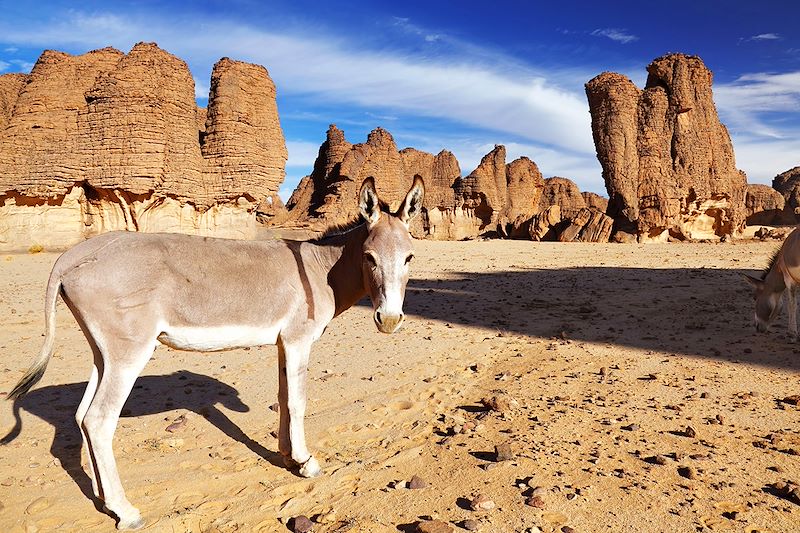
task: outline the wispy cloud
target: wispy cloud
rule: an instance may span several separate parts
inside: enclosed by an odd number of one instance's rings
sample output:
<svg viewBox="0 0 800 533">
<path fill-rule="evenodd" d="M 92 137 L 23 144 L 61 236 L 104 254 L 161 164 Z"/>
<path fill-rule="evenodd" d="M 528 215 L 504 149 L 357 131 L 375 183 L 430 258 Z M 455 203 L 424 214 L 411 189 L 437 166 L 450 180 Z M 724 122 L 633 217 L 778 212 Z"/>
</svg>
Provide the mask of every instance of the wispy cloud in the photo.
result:
<svg viewBox="0 0 800 533">
<path fill-rule="evenodd" d="M 794 116 L 795 122 L 800 116 L 800 71 L 779 74 L 757 73 L 744 75 L 730 83 L 717 85 L 714 89 L 715 100 L 724 120 L 732 129 L 742 131 L 754 136 L 773 138 L 785 138 L 796 133 L 787 131 L 786 119 Z"/>
<path fill-rule="evenodd" d="M 16 53 L 19 49 L 15 47 L 7 47 L 3 49 L 4 52 L 11 53 Z"/>
<path fill-rule="evenodd" d="M 596 29 L 589 34 L 598 37 L 604 37 L 623 44 L 627 44 L 638 40 L 639 37 L 630 33 L 623 29 L 607 28 Z"/>
<path fill-rule="evenodd" d="M 763 33 L 759 34 L 743 39 L 746 41 L 761 41 L 780 40 L 782 39 L 781 35 L 776 33 Z"/>
<path fill-rule="evenodd" d="M 781 172 L 797 165 L 800 152 L 800 71 L 783 73 L 756 73 L 743 75 L 732 82 L 715 86 L 714 91 L 715 100 L 722 120 L 730 129 L 737 160 L 737 166 L 746 172 L 751 182 L 770 183 L 771 178 Z"/>
<path fill-rule="evenodd" d="M 5 71 L 10 67 L 10 63 L 0 60 L 0 72 L 4 72 Z"/>
<path fill-rule="evenodd" d="M 311 95 L 318 101 L 353 104 L 374 109 L 381 113 L 401 111 L 442 118 L 503 132 L 570 151 L 593 153 L 589 116 L 581 85 L 568 90 L 550 82 L 546 74 L 499 61 L 495 63 L 467 57 L 422 57 L 402 52 L 365 50 L 332 35 L 302 36 L 287 32 L 269 31 L 218 20 L 204 20 L 178 27 L 168 21 L 112 15 L 89 15 L 73 13 L 56 23 L 23 29 L 0 22 L 0 32 L 7 42 L 23 45 L 100 47 L 110 44 L 126 49 L 140 39 L 155 40 L 163 47 L 194 64 L 210 65 L 222 54 L 267 66 L 280 91 L 286 94 Z M 204 29 L 203 33 L 195 31 L 199 23 Z"/>
</svg>

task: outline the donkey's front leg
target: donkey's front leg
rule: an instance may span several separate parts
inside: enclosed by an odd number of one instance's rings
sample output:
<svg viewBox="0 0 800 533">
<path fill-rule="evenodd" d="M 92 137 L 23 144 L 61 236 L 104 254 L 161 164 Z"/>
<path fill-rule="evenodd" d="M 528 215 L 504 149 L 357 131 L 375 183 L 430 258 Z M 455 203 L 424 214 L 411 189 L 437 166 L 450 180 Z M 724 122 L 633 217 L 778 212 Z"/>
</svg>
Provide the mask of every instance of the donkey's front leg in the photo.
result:
<svg viewBox="0 0 800 533">
<path fill-rule="evenodd" d="M 286 458 L 301 466 L 299 472 L 302 477 L 315 477 L 321 474 L 321 469 L 316 459 L 311 455 L 306 446 L 304 430 L 304 419 L 306 399 L 307 367 L 311 343 L 307 341 L 301 342 L 288 342 L 282 338 L 278 341 L 279 361 L 279 408 L 280 412 L 279 433 L 279 451 Z"/>
<path fill-rule="evenodd" d="M 796 296 L 795 287 L 788 286 L 786 290 L 787 299 L 788 325 L 788 329 L 791 341 L 796 341 L 798 336 L 797 317 Z"/>
</svg>

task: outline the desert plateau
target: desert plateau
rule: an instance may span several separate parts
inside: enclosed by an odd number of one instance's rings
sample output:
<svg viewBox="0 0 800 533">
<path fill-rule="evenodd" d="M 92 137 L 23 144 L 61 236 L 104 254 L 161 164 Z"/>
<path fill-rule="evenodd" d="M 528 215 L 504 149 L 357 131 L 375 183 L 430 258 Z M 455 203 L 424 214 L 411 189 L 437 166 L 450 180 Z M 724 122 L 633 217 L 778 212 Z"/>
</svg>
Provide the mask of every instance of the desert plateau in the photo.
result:
<svg viewBox="0 0 800 533">
<path fill-rule="evenodd" d="M 422 531 L 708 531 L 789 532 L 800 523 L 797 495 L 774 488 L 799 479 L 798 345 L 788 342 L 784 317 L 764 336 L 753 329 L 751 291 L 740 275 L 762 269 L 777 245 L 752 240 L 718 244 L 608 244 L 501 241 L 442 242 L 415 241 L 416 256 L 405 304 L 407 319 L 401 331 L 389 336 L 377 332 L 366 300 L 333 321 L 312 350 L 307 421 L 308 442 L 325 471 L 321 477 L 304 480 L 283 467 L 277 452 L 277 414 L 271 408 L 277 400 L 276 348 L 268 347 L 204 354 L 159 347 L 139 379 L 120 420 L 115 442 L 121 478 L 147 521 L 145 531 L 189 532 L 290 531 L 296 516 L 309 517 L 316 532 L 415 532 L 418 523 L 441 522 Z M 81 468 L 80 436 L 73 418 L 90 370 L 90 351 L 69 310 L 59 303 L 56 353 L 40 385 L 0 414 L 6 444 L 0 457 L 0 528 L 4 531 L 113 531 L 114 519 L 94 509 L 89 478 Z M 41 306 L 46 278 L 56 253 L 2 255 L 3 309 L 1 391 L 10 390 L 39 348 L 43 329 Z"/>
</svg>

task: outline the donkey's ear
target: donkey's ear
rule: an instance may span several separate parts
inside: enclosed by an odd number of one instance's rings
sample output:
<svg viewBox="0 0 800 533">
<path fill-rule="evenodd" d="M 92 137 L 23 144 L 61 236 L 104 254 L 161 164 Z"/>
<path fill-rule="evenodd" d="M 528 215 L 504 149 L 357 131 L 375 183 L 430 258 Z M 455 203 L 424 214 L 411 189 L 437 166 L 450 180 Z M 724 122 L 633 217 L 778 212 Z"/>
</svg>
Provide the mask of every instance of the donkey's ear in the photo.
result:
<svg viewBox="0 0 800 533">
<path fill-rule="evenodd" d="M 375 187 L 374 177 L 367 177 L 362 184 L 359 193 L 359 209 L 360 213 L 370 226 L 377 223 L 380 218 L 381 211 L 380 204 Z"/>
<path fill-rule="evenodd" d="M 397 215 L 403 223 L 408 224 L 421 210 L 423 204 L 424 192 L 425 188 L 423 180 L 420 175 L 415 175 L 413 183 L 404 200 L 398 210 Z"/>
<path fill-rule="evenodd" d="M 758 289 L 759 288 L 764 284 L 763 280 L 754 277 L 746 274 L 743 274 L 744 279 L 754 288 Z"/>
</svg>

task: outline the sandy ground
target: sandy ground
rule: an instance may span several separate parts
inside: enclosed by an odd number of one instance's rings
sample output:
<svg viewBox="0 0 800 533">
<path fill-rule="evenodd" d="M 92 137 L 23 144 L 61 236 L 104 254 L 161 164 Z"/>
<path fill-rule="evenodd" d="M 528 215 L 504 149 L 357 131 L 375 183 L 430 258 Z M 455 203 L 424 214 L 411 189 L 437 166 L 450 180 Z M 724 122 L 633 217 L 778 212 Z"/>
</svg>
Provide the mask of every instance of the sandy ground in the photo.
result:
<svg viewBox="0 0 800 533">
<path fill-rule="evenodd" d="M 464 526 L 487 532 L 800 531 L 800 505 L 769 487 L 774 482 L 800 479 L 800 408 L 780 400 L 800 393 L 800 346 L 787 342 L 785 315 L 767 336 L 755 334 L 750 291 L 739 274 L 762 268 L 776 243 L 618 245 L 482 241 L 473 242 L 419 242 L 406 301 L 407 321 L 401 331 L 389 337 L 376 332 L 368 308 L 358 305 L 333 322 L 311 353 L 307 437 L 325 471 L 324 477 L 304 480 L 279 465 L 276 439 L 276 350 L 274 346 L 201 355 L 158 347 L 127 404 L 115 438 L 116 457 L 128 496 L 148 520 L 147 531 L 181 532 L 288 531 L 292 516 L 313 517 L 315 532 L 412 532 L 418 522 L 437 518 L 459 532 Z M 115 520 L 95 509 L 88 478 L 80 466 L 80 439 L 73 417 L 90 370 L 89 349 L 66 307 L 59 303 L 57 352 L 40 384 L 19 403 L 0 403 L 0 432 L 8 443 L 0 448 L 0 532 L 113 531 Z M 0 391 L 9 391 L 39 349 L 43 330 L 42 302 L 46 279 L 56 254 L 0 256 Z M 480 494 L 494 503 L 491 509 L 471 511 L 471 500 Z M 406 488 L 415 474 L 427 487 Z M 495 397 L 494 411 L 480 402 Z M 496 446 L 510 459 L 498 460 Z"/>
</svg>

